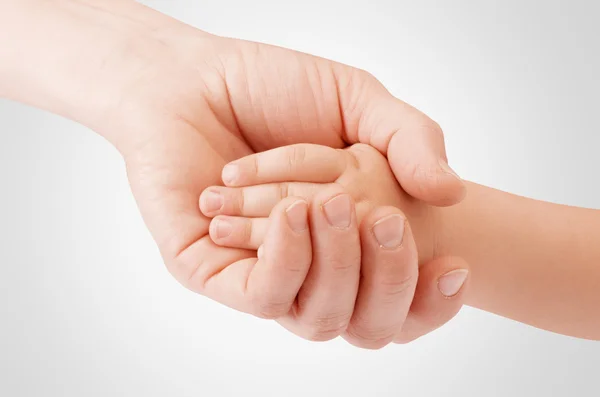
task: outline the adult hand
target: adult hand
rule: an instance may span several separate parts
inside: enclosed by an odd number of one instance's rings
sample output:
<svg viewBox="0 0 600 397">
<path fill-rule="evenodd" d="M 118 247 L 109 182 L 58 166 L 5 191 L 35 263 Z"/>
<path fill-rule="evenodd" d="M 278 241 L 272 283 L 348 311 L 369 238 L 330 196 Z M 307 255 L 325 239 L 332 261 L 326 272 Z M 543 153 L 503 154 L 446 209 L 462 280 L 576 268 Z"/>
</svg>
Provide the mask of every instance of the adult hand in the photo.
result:
<svg viewBox="0 0 600 397">
<path fill-rule="evenodd" d="M 44 3 L 36 4 L 35 15 L 47 15 L 34 23 L 12 23 L 30 17 L 25 5 L 7 5 L 6 22 L 15 29 L 35 25 L 25 34 L 31 46 L 40 45 L 47 64 L 44 72 L 9 67 L 0 90 L 7 96 L 65 115 L 94 129 L 111 141 L 124 156 L 132 188 L 144 219 L 159 247 L 170 272 L 186 287 L 239 310 L 256 314 L 264 312 L 247 294 L 246 284 L 253 268 L 244 260 L 255 255 L 252 251 L 216 247 L 208 236 L 209 222 L 199 211 L 198 200 L 203 188 L 220 183 L 221 169 L 226 163 L 251 153 L 293 143 L 310 142 L 339 148 L 359 142 L 371 145 L 386 155 L 399 184 L 412 196 L 436 205 L 449 205 L 460 201 L 464 193 L 463 183 L 447 167 L 442 133 L 438 125 L 420 112 L 392 96 L 374 77 L 363 71 L 323 59 L 272 46 L 214 36 L 188 26 L 134 2 L 62 1 L 58 7 Z M 432 271 L 421 274 L 417 291 L 424 291 L 412 305 L 422 308 L 421 325 L 410 339 L 428 332 L 450 317 L 423 303 L 441 299 L 437 286 L 440 273 Z M 56 29 L 62 47 L 72 51 L 63 57 L 55 56 L 59 49 L 49 46 L 43 30 L 48 27 Z M 9 53 L 7 59 L 18 58 L 14 43 L 5 43 Z M 324 324 L 317 319 L 313 327 L 317 335 Z M 40 85 L 44 87 L 43 95 L 35 94 Z M 276 290 L 277 284 L 265 288 Z"/>
</svg>

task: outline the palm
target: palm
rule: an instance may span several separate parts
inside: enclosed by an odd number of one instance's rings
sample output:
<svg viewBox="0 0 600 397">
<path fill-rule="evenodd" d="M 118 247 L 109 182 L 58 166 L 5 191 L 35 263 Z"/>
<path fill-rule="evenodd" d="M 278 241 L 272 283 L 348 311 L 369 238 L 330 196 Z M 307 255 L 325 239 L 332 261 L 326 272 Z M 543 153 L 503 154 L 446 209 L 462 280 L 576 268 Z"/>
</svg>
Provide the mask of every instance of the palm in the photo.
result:
<svg viewBox="0 0 600 397">
<path fill-rule="evenodd" d="M 290 51 L 250 43 L 226 41 L 218 57 L 219 64 L 205 66 L 198 74 L 198 68 L 188 69 L 183 65 L 177 70 L 177 79 L 187 82 L 183 90 L 180 84 L 164 85 L 173 89 L 164 96 L 167 113 L 153 119 L 151 130 L 145 130 L 144 137 L 126 157 L 128 172 L 132 188 L 144 218 L 174 276 L 191 290 L 203 292 L 206 280 L 230 264 L 252 254 L 245 251 L 218 247 L 213 244 L 208 236 L 209 221 L 201 215 L 198 206 L 198 199 L 203 189 L 210 185 L 219 184 L 222 165 L 253 152 L 291 143 L 310 142 L 340 147 L 344 145 L 336 84 L 328 64 L 323 61 Z"/>
<path fill-rule="evenodd" d="M 250 147 L 259 151 L 296 143 L 316 143 L 334 147 L 343 147 L 345 127 L 341 117 L 339 91 L 346 82 L 335 79 L 348 80 L 349 77 L 334 74 L 333 68 L 339 66 L 329 61 L 276 47 L 254 43 L 237 41 L 231 43 L 231 50 L 222 56 L 225 81 L 229 93 L 230 107 L 219 116 L 224 119 L 234 117 L 238 130 Z"/>
<path fill-rule="evenodd" d="M 143 133 L 143 137 L 126 156 L 131 184 L 143 216 L 161 251 L 171 273 L 185 286 L 221 302 L 245 310 L 236 303 L 244 301 L 242 283 L 248 269 L 231 265 L 256 253 L 213 245 L 208 233 L 209 221 L 199 211 L 198 198 L 206 187 L 220 183 L 220 171 L 226 163 L 254 152 L 295 143 L 314 143 L 339 148 L 360 141 L 385 151 L 397 124 L 380 121 L 399 117 L 400 113 L 390 111 L 390 106 L 401 106 L 402 113 L 408 109 L 392 98 L 377 81 L 363 72 L 322 59 L 276 47 L 236 40 L 213 38 L 190 61 L 189 52 L 180 52 L 177 45 L 172 45 L 168 54 L 161 54 L 160 59 L 169 59 L 168 63 L 155 62 L 160 66 L 135 86 L 141 90 L 153 87 L 157 78 L 161 79 L 160 102 L 147 105 L 146 113 L 155 115 Z M 147 96 L 156 99 L 156 92 L 150 92 Z"/>
</svg>

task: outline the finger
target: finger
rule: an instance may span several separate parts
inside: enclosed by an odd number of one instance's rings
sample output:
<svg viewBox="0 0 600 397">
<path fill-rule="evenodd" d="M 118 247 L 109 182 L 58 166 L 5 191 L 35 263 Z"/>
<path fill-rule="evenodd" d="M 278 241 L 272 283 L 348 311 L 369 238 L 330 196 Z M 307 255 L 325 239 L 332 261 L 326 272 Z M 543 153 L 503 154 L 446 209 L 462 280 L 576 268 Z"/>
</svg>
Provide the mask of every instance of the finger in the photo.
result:
<svg viewBox="0 0 600 397">
<path fill-rule="evenodd" d="M 254 314 L 266 318 L 278 318 L 289 312 L 292 305 L 305 279 L 311 264 L 312 258 L 311 238 L 308 226 L 308 205 L 306 201 L 296 198 L 287 198 L 277 205 L 270 219 L 270 227 L 263 243 L 261 257 L 258 261 L 248 280 L 248 293 L 254 308 Z"/>
<path fill-rule="evenodd" d="M 287 198 L 277 205 L 270 219 L 270 226 L 263 243 L 262 248 L 261 259 L 252 258 L 233 263 L 211 278 L 207 286 L 212 288 L 209 292 L 222 296 L 229 296 L 232 301 L 237 302 L 242 301 L 246 302 L 245 311 L 260 317 L 274 319 L 282 316 L 289 312 L 298 292 L 304 281 L 312 260 L 312 254 L 310 234 L 308 226 L 308 206 L 305 201 L 297 198 Z"/>
<path fill-rule="evenodd" d="M 187 288 L 234 309 L 245 312 L 249 312 L 245 289 L 248 276 L 256 261 L 256 255 L 250 251 L 230 248 L 226 248 L 215 245 L 207 233 L 181 254 L 175 270 L 183 277 L 177 279 Z"/>
<path fill-rule="evenodd" d="M 322 183 L 334 182 L 343 172 L 346 167 L 347 156 L 343 151 L 320 145 L 306 144 L 297 144 L 278 148 L 263 152 L 250 155 L 226 165 L 222 172 L 222 178 L 225 185 L 230 186 L 244 186 L 288 181 Z"/>
<path fill-rule="evenodd" d="M 464 296 L 467 286 L 469 270 L 467 263 L 459 257 L 442 257 L 433 260 L 421 266 L 418 284 L 408 318 L 401 332 L 394 340 L 398 343 L 406 343 L 431 332 L 449 321 L 458 313 L 464 302 Z"/>
<path fill-rule="evenodd" d="M 465 194 L 465 186 L 448 166 L 443 135 L 442 131 L 438 124 L 418 110 L 393 96 L 381 83 L 370 74 L 337 64 L 334 70 L 338 83 L 341 109 L 345 123 L 346 138 L 349 142 L 370 144 L 387 156 L 394 174 L 406 192 L 414 197 L 435 205 L 450 205 L 461 201 Z"/>
<path fill-rule="evenodd" d="M 322 189 L 322 185 L 310 183 L 294 182 L 284 182 L 282 183 L 277 183 L 235 188 L 214 186 L 210 187 L 203 191 L 200 197 L 200 208 L 203 214 L 208 217 L 213 217 L 217 215 L 223 215 L 247 217 L 268 217 L 275 206 L 283 199 L 290 196 L 302 198 L 309 201 L 319 189 Z"/>
<path fill-rule="evenodd" d="M 440 129 L 432 120 L 424 125 L 417 125 L 409 131 L 397 131 L 391 139 L 387 154 L 388 160 L 397 179 L 405 191 L 414 197 L 437 206 L 448 206 L 460 202 L 466 194 L 465 185 L 455 172 L 449 167 L 445 159 L 443 136 Z"/>
<path fill-rule="evenodd" d="M 310 340 L 323 341 L 332 339 L 340 335 L 349 323 L 354 307 L 360 274 L 360 243 L 353 199 L 343 191 L 337 184 L 319 193 L 312 202 L 310 212 L 310 220 L 313 249 L 313 262 L 290 315 L 279 320 L 282 325 L 297 335 Z"/>
<path fill-rule="evenodd" d="M 229 249 L 216 246 L 208 235 L 210 221 L 198 211 L 198 197 L 204 188 L 219 181 L 219 173 L 223 165 L 223 159 L 230 153 L 224 153 L 218 145 L 208 145 L 195 128 L 186 123 L 175 123 L 172 127 L 177 129 L 177 136 L 183 139 L 159 139 L 151 152 L 152 157 L 129 156 L 127 160 L 127 172 L 131 187 L 144 220 L 157 244 L 169 272 L 184 286 L 192 291 L 203 294 L 214 300 L 237 309 L 243 309 L 244 302 L 229 298 L 233 295 L 220 295 L 218 289 L 205 291 L 206 281 L 234 262 L 243 261 L 251 255 L 250 251 L 235 249 Z M 236 150 L 240 150 L 238 141 L 229 138 L 227 132 L 216 119 L 207 116 L 205 125 L 218 136 L 223 137 L 223 145 L 229 145 Z M 205 159 L 204 163 L 199 163 L 198 158 Z"/>
<path fill-rule="evenodd" d="M 360 228 L 362 255 L 361 281 L 353 316 L 344 338 L 354 345 L 364 348 L 377 349 L 391 343 L 403 325 L 411 305 L 418 278 L 418 258 L 416 246 L 410 227 L 404 215 L 399 209 L 392 207 L 379 207 L 364 218 Z"/>
<path fill-rule="evenodd" d="M 270 223 L 268 218 L 251 218 L 222 216 L 218 216 L 211 221 L 209 230 L 210 236 L 214 243 L 220 246 L 234 248 L 257 250 L 264 240 Z"/>
</svg>

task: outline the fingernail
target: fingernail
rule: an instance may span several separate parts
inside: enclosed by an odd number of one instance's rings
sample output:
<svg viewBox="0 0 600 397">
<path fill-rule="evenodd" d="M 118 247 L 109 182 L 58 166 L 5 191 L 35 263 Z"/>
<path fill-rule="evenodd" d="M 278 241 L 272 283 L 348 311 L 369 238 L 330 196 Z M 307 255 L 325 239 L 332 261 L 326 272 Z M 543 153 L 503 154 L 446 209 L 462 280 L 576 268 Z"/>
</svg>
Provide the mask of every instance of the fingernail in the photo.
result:
<svg viewBox="0 0 600 397">
<path fill-rule="evenodd" d="M 260 245 L 257 251 L 257 258 L 260 259 L 263 257 L 264 251 L 263 245 Z"/>
<path fill-rule="evenodd" d="M 233 230 L 233 226 L 228 222 L 223 220 L 215 220 L 213 221 L 214 225 L 214 229 L 216 237 L 216 238 L 221 239 L 227 237 L 231 234 Z"/>
<path fill-rule="evenodd" d="M 438 283 L 438 288 L 442 294 L 446 297 L 451 297 L 457 294 L 463 285 L 468 275 L 468 270 L 462 269 L 458 269 L 449 272 L 439 278 Z"/>
<path fill-rule="evenodd" d="M 398 248 L 402 243 L 405 226 L 405 219 L 400 215 L 394 214 L 377 221 L 374 225 L 372 230 L 376 239 L 382 248 Z"/>
<path fill-rule="evenodd" d="M 207 212 L 213 212 L 218 211 L 224 206 L 224 201 L 223 197 L 220 193 L 213 191 L 207 191 L 202 197 L 204 210 Z"/>
<path fill-rule="evenodd" d="M 296 232 L 301 232 L 307 229 L 308 226 L 307 221 L 307 209 L 308 207 L 306 202 L 301 200 L 300 199 L 287 208 L 286 212 L 289 224 L 292 229 Z"/>
<path fill-rule="evenodd" d="M 327 220 L 330 225 L 336 228 L 344 229 L 350 226 L 351 220 L 351 213 L 352 207 L 350 197 L 346 194 L 341 194 L 331 199 L 322 206 Z"/>
<path fill-rule="evenodd" d="M 443 172 L 447 173 L 460 180 L 462 179 L 458 176 L 458 175 L 448 164 L 448 163 L 441 159 L 439 160 L 439 164 Z"/>
<path fill-rule="evenodd" d="M 237 165 L 233 164 L 228 164 L 223 168 L 222 173 L 222 178 L 223 182 L 227 185 L 233 184 L 236 180 L 238 177 L 239 172 L 239 168 Z"/>
</svg>

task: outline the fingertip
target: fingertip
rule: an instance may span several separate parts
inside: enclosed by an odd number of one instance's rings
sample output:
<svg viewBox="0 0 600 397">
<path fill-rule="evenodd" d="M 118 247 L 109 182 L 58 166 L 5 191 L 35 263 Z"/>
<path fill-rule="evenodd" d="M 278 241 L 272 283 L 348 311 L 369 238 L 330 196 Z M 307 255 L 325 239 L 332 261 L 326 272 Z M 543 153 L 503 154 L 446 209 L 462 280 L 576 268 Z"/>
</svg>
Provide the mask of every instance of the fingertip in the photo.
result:
<svg viewBox="0 0 600 397">
<path fill-rule="evenodd" d="M 307 227 L 299 232 L 294 231 L 294 226 L 302 227 L 302 220 L 296 219 L 297 223 L 293 224 L 290 218 L 296 216 L 307 218 L 306 200 L 295 197 L 289 197 L 280 201 L 274 208 L 268 221 L 269 225 L 262 240 L 258 246 L 257 256 L 258 260 L 256 265 L 252 271 L 248 284 L 254 307 L 254 313 L 258 316 L 264 318 L 279 318 L 288 312 L 296 297 L 310 268 L 312 257 L 310 234 Z"/>
<path fill-rule="evenodd" d="M 469 272 L 467 269 L 456 269 L 443 274 L 438 280 L 438 289 L 442 295 L 446 298 L 452 298 L 456 296 L 461 290 L 468 276 Z"/>
<path fill-rule="evenodd" d="M 463 304 L 469 277 L 469 265 L 461 258 L 448 256 L 435 259 L 421 266 L 415 297 L 411 309 L 411 314 L 415 320 L 410 328 L 402 331 L 406 336 L 410 334 L 412 339 L 432 331 L 451 320 L 460 310 Z"/>
<path fill-rule="evenodd" d="M 301 199 L 296 199 L 291 205 L 287 206 L 285 211 L 288 223 L 288 224 L 293 231 L 297 233 L 301 233 L 307 230 L 308 226 L 308 204 L 305 200 Z"/>
<path fill-rule="evenodd" d="M 262 244 L 261 244 L 258 249 L 257 252 L 257 259 L 261 259 L 264 258 L 264 248 Z"/>
<path fill-rule="evenodd" d="M 366 215 L 361 222 L 360 228 L 361 238 L 363 242 L 374 246 L 374 248 L 386 250 L 395 250 L 403 246 L 406 241 L 412 241 L 412 235 L 408 221 L 406 216 L 399 208 L 390 206 L 384 206 L 376 208 Z M 368 241 L 365 240 L 369 235 Z"/>
<path fill-rule="evenodd" d="M 421 266 L 417 287 L 407 323 L 395 340 L 398 343 L 405 343 L 416 339 L 438 328 L 454 318 L 463 306 L 465 293 L 468 287 L 469 273 L 469 266 L 462 258 L 448 256 L 434 259 Z"/>
<path fill-rule="evenodd" d="M 441 190 L 446 192 L 445 197 L 443 195 L 436 205 L 439 206 L 448 206 L 457 204 L 465 198 L 466 194 L 466 187 L 464 182 L 460 176 L 451 168 L 445 159 L 439 159 L 438 163 L 440 167 L 438 173 L 442 173 L 445 181 L 441 183 Z"/>
<path fill-rule="evenodd" d="M 270 218 L 271 226 L 268 233 L 269 241 L 278 241 L 282 243 L 290 244 L 301 241 L 310 241 L 309 224 L 308 217 L 309 205 L 305 199 L 298 197 L 290 196 L 282 200 L 276 205 L 271 213 Z"/>
<path fill-rule="evenodd" d="M 442 159 L 431 166 L 425 166 L 418 164 L 413 164 L 393 167 L 395 175 L 403 189 L 411 196 L 434 206 L 443 207 L 455 205 L 462 201 L 466 195 L 466 187 L 462 179 L 453 172 L 449 172 L 439 164 L 443 162 Z"/>
<path fill-rule="evenodd" d="M 391 214 L 375 222 L 371 230 L 377 242 L 381 248 L 390 249 L 398 248 L 403 243 L 406 226 L 406 218 L 399 214 Z"/>
<path fill-rule="evenodd" d="M 360 347 L 373 349 L 380 348 L 394 340 L 396 335 L 403 326 L 410 308 L 419 275 L 418 255 L 409 223 L 403 213 L 397 207 L 383 206 L 374 209 L 366 215 L 360 225 L 362 254 L 361 277 L 361 284 L 351 325 L 347 331 L 350 343 Z"/>
<path fill-rule="evenodd" d="M 437 273 L 439 276 L 437 280 L 437 288 L 444 298 L 449 299 L 455 298 L 464 293 L 470 274 L 469 266 L 465 260 L 459 257 L 452 257 L 450 256 L 438 259 L 441 264 Z"/>
<path fill-rule="evenodd" d="M 335 228 L 342 229 L 348 228 L 351 224 L 354 217 L 355 203 L 353 197 L 345 191 L 341 185 L 333 184 L 324 188 L 316 194 L 312 199 L 311 205 L 312 209 L 312 216 L 319 212 L 329 225 Z"/>
<path fill-rule="evenodd" d="M 223 209 L 225 203 L 224 198 L 218 191 L 213 188 L 206 188 L 201 194 L 199 198 L 199 207 L 202 214 L 208 217 L 213 217 L 219 212 Z"/>
<path fill-rule="evenodd" d="M 422 282 L 418 287 L 419 296 L 423 298 L 431 304 L 431 302 L 459 298 L 464 292 L 470 273 L 469 265 L 461 257 L 448 256 L 436 258 L 422 265 L 420 272 Z"/>
<path fill-rule="evenodd" d="M 413 197 L 432 205 L 439 206 L 450 206 L 461 202 L 466 194 L 466 187 L 463 181 L 447 163 L 443 134 L 438 125 L 427 118 L 428 122 L 417 125 L 409 131 L 395 133 L 391 139 L 387 149 L 387 157 L 393 172 L 402 188 Z"/>
<path fill-rule="evenodd" d="M 223 169 L 221 175 L 222 180 L 225 186 L 237 186 L 238 181 L 240 176 L 240 168 L 237 164 L 233 163 L 228 163 Z"/>
<path fill-rule="evenodd" d="M 228 237 L 232 234 L 233 230 L 233 226 L 229 220 L 225 217 L 218 216 L 212 219 L 209 226 L 209 234 L 212 240 L 217 244 L 218 244 L 224 239 Z"/>
</svg>

